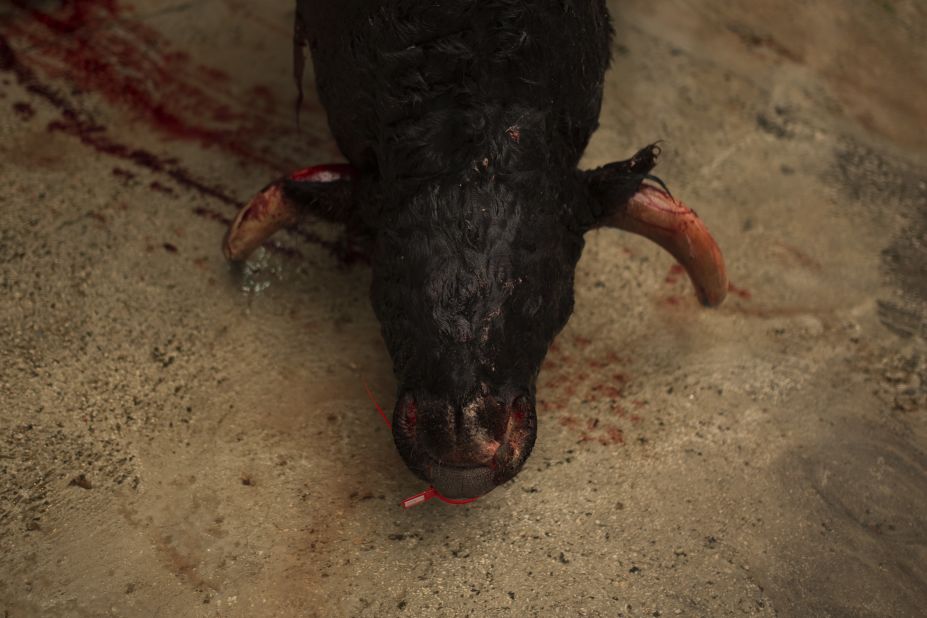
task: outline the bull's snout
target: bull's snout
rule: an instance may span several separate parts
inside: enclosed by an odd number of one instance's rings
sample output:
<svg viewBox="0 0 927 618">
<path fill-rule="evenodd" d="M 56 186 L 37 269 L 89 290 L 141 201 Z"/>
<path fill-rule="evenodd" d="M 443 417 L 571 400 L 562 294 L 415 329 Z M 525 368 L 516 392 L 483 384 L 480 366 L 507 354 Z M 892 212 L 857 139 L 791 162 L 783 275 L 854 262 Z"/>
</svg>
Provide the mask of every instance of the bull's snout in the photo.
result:
<svg viewBox="0 0 927 618">
<path fill-rule="evenodd" d="M 393 435 L 398 449 L 408 467 L 419 476 L 430 483 L 446 498 L 473 498 L 484 494 L 515 476 L 529 455 L 536 437 L 536 416 L 533 402 L 526 393 L 504 398 L 481 393 L 463 405 L 452 405 L 442 399 L 422 394 L 406 393 L 397 402 L 393 420 Z"/>
</svg>

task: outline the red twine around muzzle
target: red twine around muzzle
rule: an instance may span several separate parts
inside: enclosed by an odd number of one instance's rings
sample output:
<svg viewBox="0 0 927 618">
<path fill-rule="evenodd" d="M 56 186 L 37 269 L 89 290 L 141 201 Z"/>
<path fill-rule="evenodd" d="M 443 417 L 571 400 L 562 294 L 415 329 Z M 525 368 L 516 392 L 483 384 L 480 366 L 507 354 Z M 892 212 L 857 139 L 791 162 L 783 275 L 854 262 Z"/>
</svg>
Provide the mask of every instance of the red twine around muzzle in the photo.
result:
<svg viewBox="0 0 927 618">
<path fill-rule="evenodd" d="M 375 399 L 366 382 L 364 382 L 364 386 L 368 396 L 385 423 L 386 423 L 387 427 L 391 429 L 391 422 L 378 403 Z"/>
<path fill-rule="evenodd" d="M 418 505 L 432 498 L 436 498 L 448 504 L 456 505 L 460 505 L 468 503 L 478 499 L 478 497 L 463 499 L 453 499 L 444 497 L 432 485 L 428 489 L 406 499 L 401 502 L 402 506 L 407 509 Z"/>
<path fill-rule="evenodd" d="M 478 497 L 462 499 L 455 499 L 447 498 L 440 494 L 436 488 L 432 486 L 421 492 L 403 500 L 400 504 L 406 509 L 419 505 L 433 498 L 437 498 L 443 502 L 454 505 L 459 505 L 466 504 L 478 499 Z M 363 383 L 368 396 L 385 423 L 391 430 L 391 422 L 374 397 L 366 382 Z"/>
</svg>

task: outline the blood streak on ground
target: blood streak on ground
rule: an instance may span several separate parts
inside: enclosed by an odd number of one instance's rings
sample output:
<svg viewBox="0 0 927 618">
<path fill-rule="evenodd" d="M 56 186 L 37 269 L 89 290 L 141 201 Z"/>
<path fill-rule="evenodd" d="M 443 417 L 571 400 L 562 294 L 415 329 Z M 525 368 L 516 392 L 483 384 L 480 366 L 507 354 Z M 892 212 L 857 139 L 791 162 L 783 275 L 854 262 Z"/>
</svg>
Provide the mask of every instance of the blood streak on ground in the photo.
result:
<svg viewBox="0 0 927 618">
<path fill-rule="evenodd" d="M 745 300 L 749 300 L 752 298 L 752 294 L 748 290 L 741 288 L 736 287 L 733 283 L 728 283 L 728 291 L 732 293 Z"/>
<path fill-rule="evenodd" d="M 116 167 L 112 167 L 112 175 L 120 179 L 125 182 L 128 182 L 136 178 L 136 174 L 128 170 L 122 168 Z"/>
<path fill-rule="evenodd" d="M 13 105 L 13 109 L 16 114 L 23 120 L 29 120 L 33 117 L 35 113 L 32 107 L 28 103 L 24 102 L 18 102 Z"/>
<path fill-rule="evenodd" d="M 214 210 L 204 207 L 197 207 L 193 209 L 193 213 L 202 218 L 209 220 L 211 220 L 226 226 L 231 223 L 232 219 Z"/>
<path fill-rule="evenodd" d="M 149 185 L 150 188 L 155 191 L 169 195 L 174 195 L 175 193 L 173 189 L 157 181 L 152 181 Z"/>
<path fill-rule="evenodd" d="M 170 138 L 195 142 L 205 147 L 221 148 L 243 159 L 262 163 L 280 173 L 297 166 L 297 162 L 281 158 L 272 147 L 275 140 L 294 135 L 294 126 L 279 121 L 290 118 L 288 114 L 276 114 L 276 103 L 269 87 L 257 85 L 244 95 L 231 90 L 232 80 L 221 70 L 196 64 L 184 51 L 172 51 L 170 42 L 154 30 L 131 17 L 131 10 L 115 0 L 67 0 L 59 9 L 47 12 L 34 8 L 23 0 L 13 0 L 19 11 L 4 25 L 8 40 L 18 40 L 20 49 L 28 49 L 29 64 L 40 69 L 49 77 L 66 80 L 82 91 L 94 93 Z M 328 142 L 305 134 L 299 137 L 317 147 Z"/>
<path fill-rule="evenodd" d="M 22 62 L 6 38 L 0 34 L 0 71 L 12 74 L 24 89 L 58 111 L 60 118 L 50 121 L 46 128 L 51 132 L 57 132 L 72 136 L 99 153 L 123 160 L 154 173 L 165 176 L 184 187 L 221 202 L 236 209 L 242 206 L 242 201 L 230 195 L 226 189 L 199 180 L 174 158 L 162 156 L 115 140 L 107 134 L 107 129 L 85 114 L 65 96 L 39 79 L 34 70 Z M 30 10 L 37 20 L 63 35 L 83 26 L 91 9 L 102 7 L 115 12 L 116 2 L 93 2 L 76 0 L 65 4 L 71 7 L 73 13 L 66 19 L 55 19 L 39 11 Z M 311 231 L 298 228 L 295 233 L 306 241 L 326 248 L 345 265 L 359 261 L 359 255 L 345 251 L 343 245 L 323 239 Z M 158 106 L 151 107 L 154 120 L 160 119 L 162 128 L 179 131 L 186 125 L 172 120 L 173 116 L 168 112 L 161 113 Z M 206 208 L 198 207 L 193 209 L 194 214 L 227 225 L 231 219 Z M 300 251 L 268 243 L 269 250 L 293 257 L 301 257 Z M 136 177 L 133 173 L 121 168 L 113 168 L 113 174 L 127 181 Z M 150 189 L 163 192 L 170 188 L 156 181 L 149 184 Z M 188 135 L 204 137 L 206 133 L 194 133 Z M 95 66 L 90 59 L 84 58 L 91 66 Z M 146 100 L 136 97 L 134 101 Z"/>
<path fill-rule="evenodd" d="M 194 178 L 173 159 L 159 156 L 145 150 L 136 148 L 117 142 L 106 135 L 106 128 L 81 113 L 70 101 L 54 89 L 41 82 L 30 68 L 22 64 L 6 39 L 0 36 L 0 71 L 10 72 L 14 75 L 21 86 L 31 93 L 43 99 L 60 113 L 60 118 L 49 123 L 48 130 L 72 135 L 88 146 L 101 153 L 131 162 L 152 172 L 165 174 L 181 185 L 235 207 L 240 206 L 240 201 L 231 197 L 221 188 L 210 186 Z"/>
<path fill-rule="evenodd" d="M 669 284 L 674 284 L 679 280 L 680 276 L 685 273 L 684 267 L 680 264 L 674 263 L 670 268 L 668 273 L 664 281 Z"/>
<path fill-rule="evenodd" d="M 626 368 L 628 361 L 612 351 L 595 353 L 592 339 L 581 336 L 569 338 L 559 337 L 550 348 L 538 385 L 538 409 L 540 414 L 547 412 L 555 417 L 559 425 L 576 436 L 579 443 L 598 443 L 604 446 L 624 443 L 624 435 L 630 426 L 619 426 L 629 422 L 634 426 L 642 420 L 639 414 L 629 415 L 623 403 L 625 396 L 624 392 L 630 381 Z M 633 400 L 633 404 L 640 412 L 647 403 L 641 400 Z M 565 348 L 574 348 L 574 354 L 566 353 Z M 601 417 L 603 411 L 609 415 L 607 421 Z"/>
</svg>

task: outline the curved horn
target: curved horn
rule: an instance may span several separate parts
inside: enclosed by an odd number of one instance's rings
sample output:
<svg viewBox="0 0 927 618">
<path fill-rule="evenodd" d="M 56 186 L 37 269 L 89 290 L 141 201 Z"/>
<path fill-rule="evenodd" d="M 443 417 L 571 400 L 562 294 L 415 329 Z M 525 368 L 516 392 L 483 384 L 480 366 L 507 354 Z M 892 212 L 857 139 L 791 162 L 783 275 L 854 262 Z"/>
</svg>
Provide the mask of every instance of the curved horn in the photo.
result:
<svg viewBox="0 0 927 618">
<path fill-rule="evenodd" d="M 638 190 L 622 205 L 605 214 L 599 221 L 599 225 L 617 228 L 643 236 L 655 242 L 672 254 L 685 269 L 694 286 L 701 305 L 712 307 L 719 305 L 724 299 L 728 290 L 728 282 L 723 257 L 717 243 L 696 213 L 666 192 L 651 185 L 642 184 Z"/>
<path fill-rule="evenodd" d="M 245 259 L 279 229 L 295 225 L 304 214 L 312 214 L 331 220 L 342 222 L 349 217 L 350 185 L 344 182 L 356 177 L 356 170 L 348 164 L 328 164 L 299 170 L 270 184 L 240 209 L 230 225 L 223 242 L 223 253 L 228 260 L 237 261 Z"/>
</svg>

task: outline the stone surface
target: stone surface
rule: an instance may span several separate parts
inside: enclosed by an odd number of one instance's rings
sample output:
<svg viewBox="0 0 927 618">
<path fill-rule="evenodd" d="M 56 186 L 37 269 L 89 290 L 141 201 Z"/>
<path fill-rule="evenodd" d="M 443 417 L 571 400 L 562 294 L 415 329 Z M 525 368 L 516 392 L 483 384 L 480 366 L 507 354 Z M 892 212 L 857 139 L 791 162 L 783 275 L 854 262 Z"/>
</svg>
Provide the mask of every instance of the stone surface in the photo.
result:
<svg viewBox="0 0 927 618">
<path fill-rule="evenodd" d="M 345 262 L 338 228 L 314 221 L 236 271 L 223 263 L 219 242 L 235 206 L 281 172 L 338 157 L 310 85 L 297 132 L 292 110 L 289 0 L 82 2 L 77 14 L 51 0 L 0 5 L 0 328 L 0 616 L 732 616 L 916 616 L 927 606 L 927 252 L 927 10 L 916 0 L 824 2 L 614 2 L 617 36 L 601 122 L 584 162 L 589 167 L 620 159 L 655 139 L 666 140 L 658 174 L 705 219 L 725 252 L 735 289 L 720 310 L 703 311 L 668 256 L 645 241 L 605 229 L 591 233 L 578 271 L 576 313 L 551 352 L 539 380 L 539 442 L 525 470 L 511 484 L 464 508 L 432 503 L 405 512 L 396 504 L 423 487 L 406 471 L 364 391 L 365 381 L 387 406 L 392 403 L 391 368 L 368 302 L 369 270 Z"/>
</svg>

